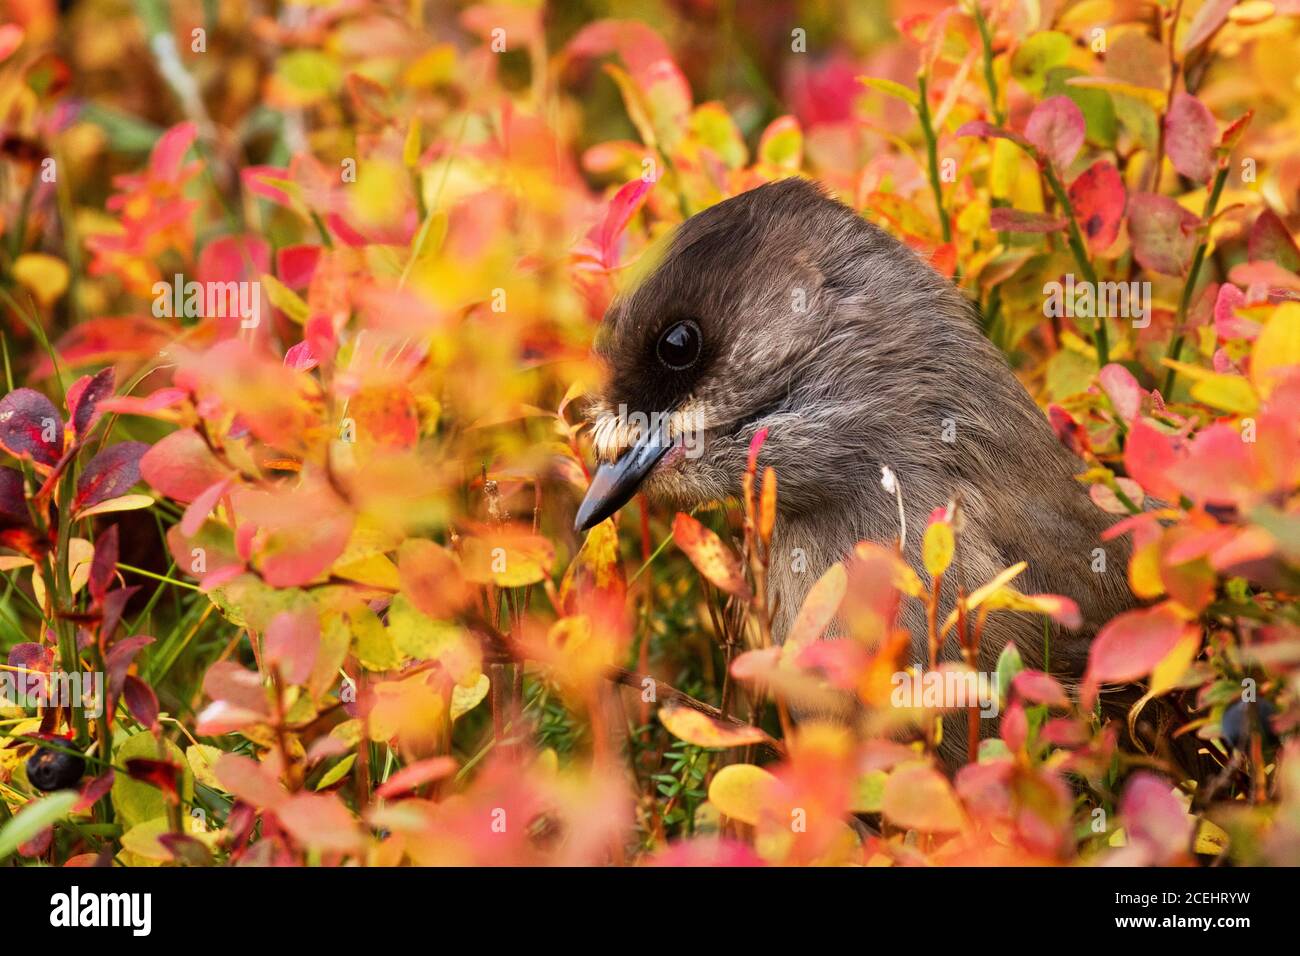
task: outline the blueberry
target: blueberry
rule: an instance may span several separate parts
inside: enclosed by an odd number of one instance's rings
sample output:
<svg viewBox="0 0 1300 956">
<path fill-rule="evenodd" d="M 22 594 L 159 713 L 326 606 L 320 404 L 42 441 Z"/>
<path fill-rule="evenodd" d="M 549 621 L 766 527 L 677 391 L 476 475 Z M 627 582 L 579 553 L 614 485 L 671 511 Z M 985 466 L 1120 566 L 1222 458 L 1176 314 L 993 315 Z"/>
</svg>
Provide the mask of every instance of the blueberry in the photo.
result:
<svg viewBox="0 0 1300 956">
<path fill-rule="evenodd" d="M 1224 739 L 1233 749 L 1243 749 L 1249 745 L 1250 733 L 1249 715 L 1246 703 L 1239 700 L 1230 705 L 1224 712 L 1221 719 L 1221 728 Z M 1276 740 L 1269 724 L 1276 713 L 1276 709 L 1268 700 L 1260 700 L 1257 705 L 1257 715 L 1260 725 L 1263 742 L 1267 744 Z"/>
<path fill-rule="evenodd" d="M 26 769 L 28 780 L 36 789 L 47 792 L 72 787 L 85 773 L 85 761 L 81 756 L 42 747 L 27 760 Z"/>
</svg>

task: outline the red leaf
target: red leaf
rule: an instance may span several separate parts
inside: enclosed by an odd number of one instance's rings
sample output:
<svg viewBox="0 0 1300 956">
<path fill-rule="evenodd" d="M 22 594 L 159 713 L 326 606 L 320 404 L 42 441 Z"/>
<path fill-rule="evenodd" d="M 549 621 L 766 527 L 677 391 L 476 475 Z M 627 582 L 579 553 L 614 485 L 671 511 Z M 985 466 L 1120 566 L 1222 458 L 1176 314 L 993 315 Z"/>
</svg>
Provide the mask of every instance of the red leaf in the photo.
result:
<svg viewBox="0 0 1300 956">
<path fill-rule="evenodd" d="M 129 441 L 112 445 L 97 454 L 86 466 L 77 482 L 77 490 L 73 505 L 74 513 L 109 499 L 123 495 L 140 480 L 140 460 L 151 447 L 144 442 Z"/>
<path fill-rule="evenodd" d="M 1164 120 L 1167 152 L 1170 162 L 1179 173 L 1198 183 L 1204 183 L 1213 176 L 1216 168 L 1216 149 L 1218 141 L 1218 129 L 1213 115 L 1198 99 L 1180 90 L 1176 93 Z"/>
<path fill-rule="evenodd" d="M 139 464 L 141 474 L 147 483 L 160 493 L 181 502 L 191 502 L 205 490 L 226 477 L 230 473 L 217 459 L 201 436 L 192 429 L 183 429 L 169 434 L 158 442 L 144 455 Z"/>
<path fill-rule="evenodd" d="M 104 773 L 88 781 L 82 786 L 80 798 L 73 809 L 73 813 L 82 813 L 87 811 L 99 800 L 110 793 L 115 777 L 115 770 L 109 769 Z"/>
<path fill-rule="evenodd" d="M 309 284 L 323 249 L 317 245 L 294 245 L 280 248 L 276 254 L 277 276 L 288 287 L 294 289 L 306 288 Z"/>
<path fill-rule="evenodd" d="M 376 790 L 376 796 L 385 799 L 391 799 L 432 781 L 443 779 L 456 771 L 458 766 L 453 758 L 446 756 L 440 756 L 419 761 L 404 768 L 394 774 Z"/>
<path fill-rule="evenodd" d="M 1200 219 L 1169 197 L 1141 192 L 1131 198 L 1128 214 L 1129 232 L 1136 258 L 1144 267 L 1163 274 L 1179 276 L 1184 274 L 1189 264 L 1196 242 L 1196 230 L 1200 223 Z"/>
<path fill-rule="evenodd" d="M 1265 208 L 1256 219 L 1250 231 L 1248 242 L 1248 259 L 1252 261 L 1270 261 L 1293 273 L 1300 273 L 1300 251 L 1289 231 L 1279 216 L 1270 209 Z"/>
<path fill-rule="evenodd" d="M 1059 231 L 1066 226 L 1066 220 L 1043 213 L 1019 210 L 1006 207 L 992 207 L 989 212 L 989 225 L 993 230 L 1027 233 L 1047 233 Z"/>
<path fill-rule="evenodd" d="M 24 525 L 31 521 L 27 510 L 23 474 L 16 469 L 5 467 L 0 469 L 0 517 Z"/>
<path fill-rule="evenodd" d="M 1124 462 L 1129 476 L 1142 485 L 1147 493 L 1170 501 L 1177 501 L 1180 494 L 1178 487 L 1169 478 L 1170 470 L 1183 458 L 1184 452 L 1175 439 L 1160 432 L 1146 422 L 1139 419 L 1133 423 L 1125 448 Z"/>
<path fill-rule="evenodd" d="M 122 697 L 129 713 L 145 728 L 152 729 L 157 725 L 159 712 L 159 703 L 151 687 L 138 677 L 128 674 L 124 681 Z"/>
<path fill-rule="evenodd" d="M 1127 202 L 1127 195 L 1121 175 L 1112 164 L 1100 159 L 1071 182 L 1068 193 L 1079 227 L 1085 236 L 1090 252 L 1099 253 L 1109 248 L 1117 238 Z"/>
<path fill-rule="evenodd" d="M 52 402 L 44 395 L 30 388 L 17 388 L 0 400 L 0 446 L 16 458 L 31 460 L 50 469 L 58 463 L 63 454 L 64 434 L 62 419 Z"/>
<path fill-rule="evenodd" d="M 1026 123 L 1025 138 L 1032 144 L 1060 171 L 1066 170 L 1073 161 L 1083 144 L 1085 136 L 1085 120 L 1079 107 L 1067 96 L 1060 95 L 1046 98 L 1034 108 Z"/>
<path fill-rule="evenodd" d="M 128 671 L 136 655 L 141 649 L 154 641 L 153 636 L 137 635 L 119 640 L 111 646 L 105 658 L 106 682 L 106 714 L 109 720 L 113 719 L 117 701 L 121 695 Z"/>
<path fill-rule="evenodd" d="M 112 395 L 115 382 L 115 371 L 111 365 L 93 376 L 83 376 L 68 389 L 66 398 L 74 433 L 78 441 L 83 440 L 92 429 L 102 413 L 99 407 L 100 402 Z"/>
<path fill-rule="evenodd" d="M 95 539 L 94 552 L 88 583 L 89 589 L 96 606 L 101 604 L 113 581 L 119 554 L 119 526 L 115 524 Z"/>
<path fill-rule="evenodd" d="M 182 770 L 176 765 L 168 761 L 142 758 L 132 758 L 125 761 L 125 768 L 129 776 L 133 779 L 148 783 L 159 788 L 171 803 L 178 802 L 178 786 Z"/>
</svg>

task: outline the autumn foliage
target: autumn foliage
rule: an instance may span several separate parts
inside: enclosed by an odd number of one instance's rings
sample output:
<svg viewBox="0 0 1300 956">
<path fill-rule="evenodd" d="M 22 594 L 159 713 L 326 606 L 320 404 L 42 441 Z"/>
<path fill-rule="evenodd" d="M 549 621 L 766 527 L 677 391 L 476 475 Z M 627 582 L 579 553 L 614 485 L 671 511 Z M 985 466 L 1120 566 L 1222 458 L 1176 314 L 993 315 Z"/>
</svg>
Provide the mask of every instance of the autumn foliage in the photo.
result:
<svg viewBox="0 0 1300 956">
<path fill-rule="evenodd" d="M 293 4 L 278 19 L 222 3 L 54 4 L 25 0 L 0 29 L 0 288 L 6 393 L 0 400 L 0 635 L 9 673 L 39 688 L 66 674 L 103 675 L 102 707 L 16 705 L 0 708 L 0 859 L 68 865 L 401 864 L 1294 864 L 1300 861 L 1300 413 L 1300 119 L 1294 89 L 1300 4 L 1191 0 L 1153 5 L 982 0 L 773 5 L 667 4 L 656 26 L 560 5 Z M 1104 626 L 1078 681 L 1026 668 L 1012 646 L 998 660 L 1000 730 L 980 740 L 978 716 L 894 704 L 893 678 L 913 666 L 970 670 L 988 615 L 1037 614 L 1048 634 L 1080 625 L 1071 597 L 1018 591 L 1022 562 L 962 592 L 952 616 L 931 615 L 930 660 L 917 662 L 897 616 L 903 601 L 936 607 L 961 555 L 962 504 L 907 518 L 924 537 L 924 567 L 908 567 L 891 542 L 862 543 L 816 582 L 784 645 L 773 644 L 766 580 L 781 480 L 754 441 L 742 499 L 679 515 L 638 501 L 581 537 L 570 526 L 594 462 L 583 400 L 600 375 L 588 352 L 605 308 L 655 242 L 691 214 L 766 181 L 807 174 L 917 250 L 979 303 L 982 323 L 1079 461 L 1078 479 L 1133 547 L 1126 579 L 1143 605 Z M 39 751 L 85 765 L 56 787 L 36 787 L 27 762 Z M 1077 284 L 1132 295 L 1120 313 L 1049 287 Z M 848 697 L 866 714 L 860 723 L 807 718 Z M 943 733 L 975 744 L 962 767 L 937 759 Z M 1100 705 L 1125 684 L 1137 689 L 1118 715 Z M 953 634 L 962 659 L 938 657 Z"/>
</svg>

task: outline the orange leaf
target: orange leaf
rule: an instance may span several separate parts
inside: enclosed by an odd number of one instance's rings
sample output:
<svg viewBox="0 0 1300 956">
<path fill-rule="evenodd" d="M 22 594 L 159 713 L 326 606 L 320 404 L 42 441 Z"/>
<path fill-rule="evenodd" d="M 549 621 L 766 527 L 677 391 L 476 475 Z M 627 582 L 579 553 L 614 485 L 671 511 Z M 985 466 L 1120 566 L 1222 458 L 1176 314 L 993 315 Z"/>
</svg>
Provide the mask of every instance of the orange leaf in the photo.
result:
<svg viewBox="0 0 1300 956">
<path fill-rule="evenodd" d="M 679 512 L 674 520 L 673 539 L 701 574 L 721 590 L 748 600 L 752 593 L 744 575 L 739 561 L 717 535 L 690 516 Z"/>
</svg>

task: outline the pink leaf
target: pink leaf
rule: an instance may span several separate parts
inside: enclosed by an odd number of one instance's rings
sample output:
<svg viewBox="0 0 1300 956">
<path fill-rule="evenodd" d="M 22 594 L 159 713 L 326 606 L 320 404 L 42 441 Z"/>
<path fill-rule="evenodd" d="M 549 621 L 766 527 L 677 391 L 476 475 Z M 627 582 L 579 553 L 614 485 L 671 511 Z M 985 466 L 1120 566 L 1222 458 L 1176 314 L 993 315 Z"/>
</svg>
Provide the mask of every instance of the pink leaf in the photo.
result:
<svg viewBox="0 0 1300 956">
<path fill-rule="evenodd" d="M 185 390 L 173 387 L 163 387 L 145 397 L 123 396 L 107 398 L 100 402 L 98 407 L 101 412 L 109 412 L 117 414 L 131 414 L 152 417 L 167 417 L 158 414 L 184 401 L 188 394 Z"/>
<path fill-rule="evenodd" d="M 646 197 L 654 182 L 639 178 L 622 186 L 611 201 L 607 213 L 599 231 L 599 245 L 602 265 L 608 269 L 616 268 L 619 264 L 618 243 L 632 218 L 644 202 Z"/>
<path fill-rule="evenodd" d="M 1179 173 L 1198 183 L 1204 183 L 1214 175 L 1216 164 L 1216 149 L 1218 141 L 1218 129 L 1213 115 L 1197 98 L 1178 90 L 1165 117 L 1166 148 L 1170 162 Z"/>
<path fill-rule="evenodd" d="M 347 853 L 356 850 L 362 845 L 362 836 L 356 820 L 335 794 L 321 794 L 299 793 L 288 798 L 275 808 L 275 813 L 284 827 L 298 843 L 321 851 Z"/>
<path fill-rule="evenodd" d="M 197 137 L 198 132 L 196 124 L 192 122 L 183 122 L 167 130 L 160 138 L 153 148 L 150 160 L 150 170 L 153 178 L 174 183 L 181 175 L 183 158 Z"/>
<path fill-rule="evenodd" d="M 1017 674 L 1012 683 L 1012 688 L 1023 698 L 1034 703 L 1044 704 L 1050 707 L 1069 708 L 1069 699 L 1060 683 L 1053 677 L 1045 672 L 1033 670 L 1024 670 Z"/>
<path fill-rule="evenodd" d="M 1200 219 L 1169 197 L 1141 192 L 1131 198 L 1128 214 L 1129 232 L 1136 258 L 1144 267 L 1163 274 L 1181 276 L 1186 272 L 1196 243 L 1196 230 L 1200 223 Z"/>
<path fill-rule="evenodd" d="M 1120 810 L 1129 838 L 1145 855 L 1145 862 L 1151 864 L 1165 864 L 1186 853 L 1191 835 L 1192 822 L 1182 804 L 1174 795 L 1169 783 L 1146 771 L 1137 771 L 1129 781 L 1120 803 Z"/>
<path fill-rule="evenodd" d="M 1184 37 L 1180 51 L 1185 54 L 1206 41 L 1223 25 L 1237 0 L 1205 0 L 1198 9 Z"/>
<path fill-rule="evenodd" d="M 310 675 L 316 661 L 320 643 L 320 632 L 318 620 L 313 611 L 303 612 L 282 612 L 274 616 L 267 628 L 265 644 L 267 664 L 278 666 L 283 679 L 291 684 L 304 684 Z"/>
<path fill-rule="evenodd" d="M 247 803 L 259 809 L 276 809 L 287 799 L 287 795 L 274 774 L 252 758 L 226 752 L 216 762 L 213 771 L 219 782 L 232 794 Z"/>
<path fill-rule="evenodd" d="M 227 476 L 229 472 L 217 459 L 201 436 L 193 429 L 182 429 L 167 435 L 153 446 L 140 461 L 140 471 L 147 483 L 162 494 L 181 502 L 191 502 L 204 491 Z"/>
<path fill-rule="evenodd" d="M 1101 683 L 1124 683 L 1136 680 L 1149 674 L 1192 629 L 1169 603 L 1127 612 L 1116 617 L 1104 626 L 1091 646 L 1081 694 L 1083 707 L 1091 707 Z"/>
<path fill-rule="evenodd" d="M 1258 335 L 1261 328 L 1260 323 L 1236 315 L 1236 308 L 1246 304 L 1246 296 L 1237 286 L 1229 282 L 1225 282 L 1219 287 L 1213 309 L 1215 328 L 1218 339 L 1223 340 L 1241 339 L 1254 340 Z"/>
<path fill-rule="evenodd" d="M 1099 381 L 1120 419 L 1127 423 L 1133 421 L 1140 411 L 1142 401 L 1146 394 L 1130 371 L 1122 365 L 1111 363 L 1100 370 Z"/>
<path fill-rule="evenodd" d="M 1073 161 L 1083 144 L 1085 136 L 1085 120 L 1078 106 L 1068 96 L 1060 95 L 1046 98 L 1033 109 L 1026 124 L 1025 137 L 1032 144 L 1060 171 L 1066 170 Z"/>
</svg>

